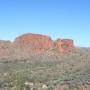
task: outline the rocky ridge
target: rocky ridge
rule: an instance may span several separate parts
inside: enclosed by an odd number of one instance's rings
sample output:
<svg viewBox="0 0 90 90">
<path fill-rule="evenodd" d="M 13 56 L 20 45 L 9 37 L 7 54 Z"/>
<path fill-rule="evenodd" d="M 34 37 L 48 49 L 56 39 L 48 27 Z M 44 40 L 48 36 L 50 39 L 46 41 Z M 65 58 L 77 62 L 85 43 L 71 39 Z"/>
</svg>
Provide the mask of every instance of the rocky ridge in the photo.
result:
<svg viewBox="0 0 90 90">
<path fill-rule="evenodd" d="M 49 36 L 37 34 L 27 33 L 28 34 L 24 34 L 20 36 L 16 37 L 16 38 L 13 42 L 2 40 L 0 42 L 0 58 L 5 57 L 5 58 L 15 56 L 15 57 L 20 56 L 26 56 L 35 55 L 42 54 L 44 52 L 49 51 L 53 49 L 60 53 L 61 54 L 68 52 L 71 52 L 74 47 L 74 45 L 73 40 L 69 39 L 58 39 L 55 41 L 52 40 Z"/>
</svg>

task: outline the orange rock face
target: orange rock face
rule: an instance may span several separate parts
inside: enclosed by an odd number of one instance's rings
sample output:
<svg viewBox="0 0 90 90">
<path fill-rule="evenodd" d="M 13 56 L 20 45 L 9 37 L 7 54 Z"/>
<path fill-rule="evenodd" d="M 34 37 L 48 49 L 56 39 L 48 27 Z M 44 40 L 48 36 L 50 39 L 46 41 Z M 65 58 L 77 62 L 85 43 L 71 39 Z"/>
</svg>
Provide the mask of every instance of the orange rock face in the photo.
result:
<svg viewBox="0 0 90 90">
<path fill-rule="evenodd" d="M 19 48 L 24 52 L 30 54 L 37 54 L 41 53 L 46 50 L 51 48 L 51 46 L 52 48 L 54 44 L 50 37 L 44 35 L 34 34 L 30 34 L 32 33 L 28 34 L 25 34 L 16 38 L 14 42 L 15 45 L 16 43 L 16 47 Z"/>
<path fill-rule="evenodd" d="M 25 34 L 20 36 L 15 39 L 15 41 L 11 43 L 10 41 L 5 41 L 1 40 L 0 43 L 0 57 L 5 56 L 14 55 L 14 56 L 16 55 L 21 56 L 25 55 L 26 56 L 35 55 L 33 54 L 37 55 L 42 53 L 46 51 L 48 51 L 49 55 L 53 55 L 55 53 L 49 50 L 54 49 L 60 52 L 61 53 L 65 53 L 63 52 L 69 51 L 74 47 L 73 42 L 73 40 L 67 39 L 58 39 L 58 40 L 54 42 L 51 38 L 45 35 L 36 34 L 28 33 L 29 34 Z"/>
<path fill-rule="evenodd" d="M 54 43 L 56 44 L 56 48 L 57 48 L 59 52 L 63 53 L 69 51 L 69 53 L 74 46 L 73 41 L 74 40 L 68 39 L 59 39 Z"/>
</svg>

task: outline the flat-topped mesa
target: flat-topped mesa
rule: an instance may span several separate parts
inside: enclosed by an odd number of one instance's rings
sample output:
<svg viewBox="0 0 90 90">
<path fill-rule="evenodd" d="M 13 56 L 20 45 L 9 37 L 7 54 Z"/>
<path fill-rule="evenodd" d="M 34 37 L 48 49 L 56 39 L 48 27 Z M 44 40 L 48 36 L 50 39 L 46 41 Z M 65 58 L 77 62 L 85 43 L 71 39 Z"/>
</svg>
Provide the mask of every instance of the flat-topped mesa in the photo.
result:
<svg viewBox="0 0 90 90">
<path fill-rule="evenodd" d="M 56 45 L 56 49 L 57 47 L 58 51 L 62 53 L 67 52 L 71 52 L 72 48 L 74 48 L 74 44 L 72 39 L 58 39 L 58 41 L 57 39 L 55 43 Z"/>
<path fill-rule="evenodd" d="M 44 35 L 37 34 L 27 33 L 29 34 L 25 34 L 20 36 L 15 39 L 14 44 L 16 47 L 20 49 L 24 52 L 30 54 L 38 54 L 48 49 L 49 49 L 54 46 L 53 40 L 49 37 Z"/>
</svg>

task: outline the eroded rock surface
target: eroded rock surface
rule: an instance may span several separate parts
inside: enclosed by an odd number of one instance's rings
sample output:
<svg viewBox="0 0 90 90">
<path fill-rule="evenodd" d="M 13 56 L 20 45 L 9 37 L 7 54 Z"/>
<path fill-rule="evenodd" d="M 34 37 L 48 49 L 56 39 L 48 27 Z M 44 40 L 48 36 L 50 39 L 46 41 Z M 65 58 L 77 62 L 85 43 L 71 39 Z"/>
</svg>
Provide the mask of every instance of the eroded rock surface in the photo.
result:
<svg viewBox="0 0 90 90">
<path fill-rule="evenodd" d="M 51 54 L 52 56 L 52 52 L 51 50 L 53 49 L 57 51 L 59 51 L 59 53 L 62 53 L 71 51 L 74 46 L 73 40 L 69 39 L 58 39 L 57 41 L 53 41 L 49 36 L 37 34 L 27 33 L 28 34 L 24 34 L 20 36 L 16 37 L 17 38 L 13 41 L 15 42 L 6 41 L 2 41 L 1 39 L 0 44 L 0 57 L 4 57 L 12 55 L 16 57 L 23 56 L 25 55 L 25 57 L 32 55 L 36 55 L 41 54 L 44 52 L 44 54 L 47 50 L 50 56 Z"/>
<path fill-rule="evenodd" d="M 43 35 L 35 34 L 30 34 L 32 33 L 28 34 L 25 34 L 16 38 L 14 42 L 15 46 L 20 49 L 22 50 L 20 51 L 22 51 L 29 54 L 39 54 L 53 47 L 54 45 L 54 44 L 51 38 L 47 36 Z"/>
<path fill-rule="evenodd" d="M 72 49 L 73 47 L 74 49 L 74 45 L 73 40 L 69 39 L 59 39 L 54 43 L 56 43 L 56 47 L 58 51 L 62 53 L 66 52 L 70 52 Z"/>
</svg>

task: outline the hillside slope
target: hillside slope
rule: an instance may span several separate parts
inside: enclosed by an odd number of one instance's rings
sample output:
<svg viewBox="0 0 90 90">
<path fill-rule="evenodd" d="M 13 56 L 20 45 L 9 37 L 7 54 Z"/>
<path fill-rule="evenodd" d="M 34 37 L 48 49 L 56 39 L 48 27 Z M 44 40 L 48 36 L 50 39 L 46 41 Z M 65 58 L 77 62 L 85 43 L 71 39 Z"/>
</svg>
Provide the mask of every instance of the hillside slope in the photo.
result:
<svg viewBox="0 0 90 90">
<path fill-rule="evenodd" d="M 50 37 L 42 35 L 36 34 L 25 34 L 16 38 L 14 42 L 6 41 L 0 41 L 0 84 L 0 90 L 90 90 L 90 48 L 79 48 L 74 46 L 73 40 L 69 39 L 59 39 L 55 41 L 53 41 Z"/>
</svg>

